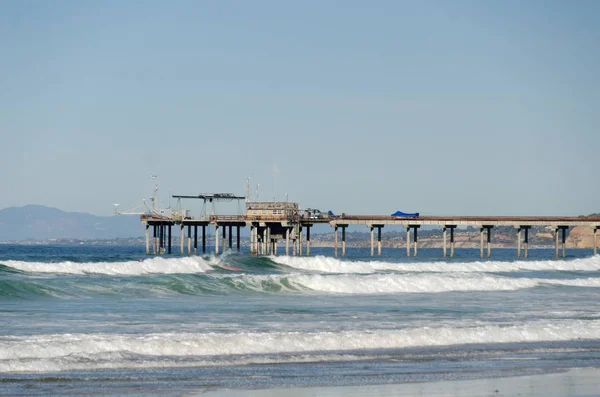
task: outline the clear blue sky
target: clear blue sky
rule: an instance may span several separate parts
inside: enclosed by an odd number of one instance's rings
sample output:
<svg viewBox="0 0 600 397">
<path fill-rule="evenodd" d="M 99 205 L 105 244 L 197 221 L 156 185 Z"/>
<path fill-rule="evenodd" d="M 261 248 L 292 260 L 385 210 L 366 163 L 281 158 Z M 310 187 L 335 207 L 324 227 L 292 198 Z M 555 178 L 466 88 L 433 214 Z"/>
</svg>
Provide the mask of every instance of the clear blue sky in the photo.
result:
<svg viewBox="0 0 600 397">
<path fill-rule="evenodd" d="M 130 208 L 151 194 L 151 174 L 158 174 L 163 198 L 172 193 L 231 192 L 243 194 L 247 176 L 262 186 L 261 199 L 273 199 L 273 166 L 279 169 L 275 194 L 306 206 L 349 213 L 391 213 L 398 209 L 428 214 L 573 215 L 600 212 L 600 127 L 600 2 L 594 1 L 372 1 L 212 1 L 4 1 L 0 1 L 0 208 L 34 203 L 104 215 L 112 213 L 112 202 Z"/>
</svg>

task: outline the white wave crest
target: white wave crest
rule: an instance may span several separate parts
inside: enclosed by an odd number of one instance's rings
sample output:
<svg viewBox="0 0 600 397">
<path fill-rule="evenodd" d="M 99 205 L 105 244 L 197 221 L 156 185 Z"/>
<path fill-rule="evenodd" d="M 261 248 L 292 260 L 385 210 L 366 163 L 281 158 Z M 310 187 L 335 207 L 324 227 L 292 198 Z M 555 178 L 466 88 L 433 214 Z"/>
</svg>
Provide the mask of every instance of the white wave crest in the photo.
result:
<svg viewBox="0 0 600 397">
<path fill-rule="evenodd" d="M 383 271 L 411 272 L 492 272 L 539 271 L 600 271 L 600 255 L 591 257 L 568 260 L 514 261 L 485 261 L 463 262 L 445 262 L 441 261 L 431 262 L 415 262 L 399 263 L 380 261 L 362 261 L 342 260 L 325 256 L 305 257 L 277 256 L 270 257 L 274 262 L 296 269 L 332 273 L 373 273 Z"/>
<path fill-rule="evenodd" d="M 3 261 L 2 263 L 7 266 L 21 271 L 39 273 L 84 274 L 125 275 L 160 274 L 184 274 L 203 273 L 212 270 L 212 266 L 219 263 L 217 259 L 212 256 L 208 261 L 198 256 L 189 256 L 191 257 L 169 258 L 156 257 L 146 259 L 142 261 L 106 262 L 73 262 L 69 261 L 52 263 L 42 262 L 10 261 Z"/>
<path fill-rule="evenodd" d="M 277 275 L 250 275 L 226 276 L 237 289 L 251 290 L 259 292 L 302 291 L 310 290 L 315 292 L 339 294 L 383 294 L 406 293 L 436 293 L 456 291 L 510 291 L 537 287 L 541 285 L 559 285 L 581 287 L 600 287 L 600 278 L 587 278 L 567 280 L 559 279 L 525 278 L 517 278 L 492 275 L 483 273 L 429 274 L 424 273 L 408 274 L 391 274 L 299 274 Z"/>
<path fill-rule="evenodd" d="M 289 278 L 289 284 L 303 287 L 315 291 L 331 293 L 352 294 L 418 293 L 435 293 L 453 291 L 505 291 L 536 287 L 540 282 L 536 279 L 520 279 L 480 274 L 411 274 L 405 275 L 401 274 L 337 275 L 297 275 Z"/>
<path fill-rule="evenodd" d="M 177 358 L 195 358 L 191 365 L 207 365 L 207 358 L 218 356 L 341 351 L 349 351 L 471 344 L 482 344 L 558 341 L 566 341 L 582 339 L 593 340 L 600 339 L 600 320 L 566 320 L 562 321 L 540 321 L 510 326 L 488 325 L 473 327 L 430 327 L 390 330 L 371 330 L 328 332 L 244 332 L 227 334 L 221 333 L 170 333 L 135 335 L 121 334 L 62 334 L 4 337 L 0 341 L 0 372 L 31 371 L 54 371 L 78 368 L 101 368 L 140 366 L 156 366 L 156 360 L 164 360 L 164 364 L 177 362 Z"/>
</svg>

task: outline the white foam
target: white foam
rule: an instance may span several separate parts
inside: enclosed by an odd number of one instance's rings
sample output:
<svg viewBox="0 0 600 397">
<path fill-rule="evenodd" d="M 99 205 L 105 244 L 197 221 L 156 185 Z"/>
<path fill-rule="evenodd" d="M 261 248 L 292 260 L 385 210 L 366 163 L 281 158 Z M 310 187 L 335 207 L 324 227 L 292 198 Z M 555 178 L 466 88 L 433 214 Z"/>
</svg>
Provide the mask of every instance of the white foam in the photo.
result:
<svg viewBox="0 0 600 397">
<path fill-rule="evenodd" d="M 80 274 L 130 275 L 155 274 L 184 274 L 203 273 L 212 270 L 212 265 L 219 263 L 217 258 L 211 257 L 208 261 L 198 256 L 189 256 L 191 257 L 169 258 L 156 257 L 146 259 L 142 261 L 106 262 L 73 262 L 69 261 L 52 263 L 40 262 L 13 261 L 11 260 L 1 262 L 6 266 L 26 272 L 43 273 Z"/>
<path fill-rule="evenodd" d="M 591 278 L 567 280 L 557 279 L 527 278 L 518 278 L 480 273 L 447 273 L 431 274 L 425 273 L 403 274 L 394 273 L 382 274 L 312 274 L 297 273 L 284 275 L 250 275 L 246 274 L 232 275 L 215 275 L 216 278 L 228 278 L 236 289 L 260 292 L 305 291 L 309 290 L 315 292 L 339 294 L 383 294 L 406 293 L 436 293 L 456 291 L 511 291 L 529 288 L 533 288 L 543 285 L 558 285 L 584 287 L 600 287 L 600 278 Z"/>
<path fill-rule="evenodd" d="M 210 357 L 237 355 L 303 353 L 310 352 L 351 351 L 468 344 L 486 344 L 576 340 L 581 339 L 595 340 L 600 339 L 600 320 L 557 320 L 553 321 L 539 321 L 513 326 L 486 325 L 474 327 L 426 327 L 390 330 L 371 330 L 328 332 L 292 332 L 186 333 L 166 333 L 137 335 L 117 334 L 62 334 L 4 337 L 0 341 L 0 372 L 27 371 L 49 371 L 80 368 L 82 363 L 91 367 L 100 367 L 155 366 L 157 360 L 167 363 L 179 362 L 181 358 L 192 359 L 192 365 L 204 365 Z"/>
<path fill-rule="evenodd" d="M 529 271 L 600 271 L 600 255 L 591 257 L 563 260 L 521 261 L 485 261 L 463 262 L 413 262 L 399 263 L 380 261 L 361 261 L 343 260 L 322 256 L 308 257 L 274 256 L 270 258 L 276 263 L 297 269 L 330 273 L 371 273 L 383 271 L 411 272 L 512 272 L 524 270 Z"/>
<path fill-rule="evenodd" d="M 344 275 L 296 275 L 288 278 L 289 283 L 303 289 L 307 288 L 314 291 L 331 293 L 354 294 L 418 293 L 435 293 L 453 291 L 505 291 L 536 287 L 539 283 L 538 279 L 512 278 L 482 274 L 473 274 L 465 273 L 463 274 L 379 274 L 357 275 L 348 274 Z"/>
</svg>

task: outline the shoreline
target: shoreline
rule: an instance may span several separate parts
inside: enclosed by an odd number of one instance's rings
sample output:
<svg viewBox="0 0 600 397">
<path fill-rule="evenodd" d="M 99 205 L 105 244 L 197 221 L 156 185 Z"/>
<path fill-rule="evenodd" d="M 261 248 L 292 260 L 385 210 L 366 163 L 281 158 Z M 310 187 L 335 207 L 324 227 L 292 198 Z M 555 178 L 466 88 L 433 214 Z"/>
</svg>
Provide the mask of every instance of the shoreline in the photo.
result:
<svg viewBox="0 0 600 397">
<path fill-rule="evenodd" d="M 248 390 L 243 389 L 235 390 L 219 390 L 188 394 L 192 396 L 215 397 L 307 397 L 312 396 L 335 397 L 357 396 L 386 397 L 402 397 L 417 396 L 440 397 L 472 397 L 493 396 L 497 397 L 510 396 L 533 397 L 587 397 L 597 396 L 600 389 L 600 368 L 590 367 L 586 368 L 575 368 L 564 371 L 541 374 L 467 380 L 451 380 L 395 384 L 352 386 L 260 389 Z"/>
</svg>

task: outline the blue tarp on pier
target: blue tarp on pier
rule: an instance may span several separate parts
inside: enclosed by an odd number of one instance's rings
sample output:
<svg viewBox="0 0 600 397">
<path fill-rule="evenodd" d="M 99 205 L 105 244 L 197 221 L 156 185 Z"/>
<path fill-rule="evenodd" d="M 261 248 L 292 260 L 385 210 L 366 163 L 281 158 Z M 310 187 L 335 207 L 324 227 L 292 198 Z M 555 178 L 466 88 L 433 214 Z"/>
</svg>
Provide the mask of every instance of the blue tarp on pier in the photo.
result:
<svg viewBox="0 0 600 397">
<path fill-rule="evenodd" d="M 395 213 L 391 214 L 391 216 L 404 217 L 414 218 L 419 216 L 419 213 L 405 213 L 401 211 L 396 211 Z"/>
</svg>

